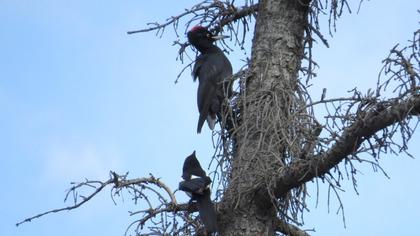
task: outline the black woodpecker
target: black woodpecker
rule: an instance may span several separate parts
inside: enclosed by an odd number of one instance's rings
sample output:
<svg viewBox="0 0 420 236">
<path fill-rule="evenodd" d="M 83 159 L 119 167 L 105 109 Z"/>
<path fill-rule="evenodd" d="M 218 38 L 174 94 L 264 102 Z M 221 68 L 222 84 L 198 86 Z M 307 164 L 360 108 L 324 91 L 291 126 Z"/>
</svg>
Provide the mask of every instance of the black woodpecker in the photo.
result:
<svg viewBox="0 0 420 236">
<path fill-rule="evenodd" d="M 209 186 L 212 180 L 207 176 L 205 172 L 201 167 L 199 161 L 196 159 L 195 150 L 192 154 L 185 159 L 183 167 L 183 171 L 182 178 L 185 180 L 179 183 L 179 189 L 187 193 L 191 198 L 190 202 L 196 201 L 199 212 L 200 218 L 204 225 L 206 232 L 211 235 L 213 233 L 217 232 L 217 216 L 212 202 L 210 196 L 211 194 Z"/>
<path fill-rule="evenodd" d="M 200 114 L 197 129 L 197 133 L 200 133 L 205 120 L 207 120 L 210 129 L 213 130 L 218 117 L 220 118 L 222 102 L 226 96 L 230 96 L 231 92 L 231 84 L 229 81 L 232 75 L 232 67 L 230 62 L 221 49 L 214 45 L 214 42 L 219 39 L 225 38 L 228 36 L 214 35 L 205 28 L 201 26 L 194 26 L 187 34 L 189 43 L 195 47 L 200 53 L 197 57 L 193 69 L 192 74 L 194 82 L 198 78 L 199 82 L 197 94 L 197 101 L 198 109 Z"/>
</svg>

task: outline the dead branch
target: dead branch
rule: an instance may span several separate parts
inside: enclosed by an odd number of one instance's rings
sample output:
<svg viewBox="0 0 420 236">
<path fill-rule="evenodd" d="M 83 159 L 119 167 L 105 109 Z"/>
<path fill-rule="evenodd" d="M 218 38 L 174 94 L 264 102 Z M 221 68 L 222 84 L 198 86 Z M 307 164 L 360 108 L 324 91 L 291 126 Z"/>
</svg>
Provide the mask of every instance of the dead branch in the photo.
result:
<svg viewBox="0 0 420 236">
<path fill-rule="evenodd" d="M 316 155 L 308 160 L 297 161 L 289 166 L 285 167 L 281 170 L 277 179 L 277 187 L 275 191 L 277 197 L 281 197 L 291 189 L 300 185 L 316 177 L 321 177 L 327 173 L 359 148 L 362 142 L 372 136 L 379 131 L 399 122 L 414 116 L 420 116 L 420 95 L 414 95 L 403 101 L 396 101 L 380 112 L 373 111 L 367 112 L 365 118 L 361 118 L 345 129 L 343 133 L 329 150 L 324 153 Z"/>
<path fill-rule="evenodd" d="M 172 24 L 174 24 L 176 30 L 177 28 L 177 24 L 180 19 L 189 15 L 193 15 L 192 19 L 196 18 L 197 15 L 202 15 L 201 11 L 202 12 L 209 12 L 216 9 L 217 13 L 213 18 L 206 27 L 213 25 L 216 27 L 213 30 L 214 34 L 220 32 L 223 27 L 236 21 L 244 17 L 249 16 L 257 12 L 258 8 L 258 4 L 254 4 L 249 6 L 245 6 L 238 8 L 232 5 L 233 4 L 228 2 L 214 1 L 203 1 L 182 13 L 178 15 L 170 17 L 163 23 L 148 23 L 148 25 L 153 25 L 150 27 L 138 30 L 128 31 L 127 34 L 131 34 L 148 32 L 153 31 L 159 31 Z"/>
<path fill-rule="evenodd" d="M 191 8 L 190 9 L 186 9 L 185 12 L 180 14 L 176 16 L 173 16 L 169 18 L 163 23 L 153 22 L 155 23 L 148 23 L 148 25 L 153 25 L 150 27 L 138 30 L 128 31 L 127 34 L 131 34 L 148 32 L 158 30 L 158 33 L 160 30 L 164 30 L 164 28 L 172 24 L 174 24 L 174 26 L 176 26 L 179 20 L 180 19 L 185 16 L 192 14 L 194 15 L 196 12 L 203 11 L 207 11 L 211 8 L 216 7 L 218 7 L 218 4 L 214 3 L 208 5 L 204 5 L 209 2 L 208 1 L 204 1 L 195 5 Z M 178 27 L 173 27 L 176 29 Z"/>
<path fill-rule="evenodd" d="M 167 233 L 181 230 L 178 226 L 167 222 L 171 219 L 178 217 L 180 221 L 187 222 L 184 214 L 188 215 L 197 211 L 196 205 L 191 203 L 178 203 L 173 191 L 162 181 L 152 175 L 148 177 L 132 179 L 127 179 L 127 174 L 123 175 L 119 175 L 114 172 L 110 172 L 110 177 L 106 182 L 88 180 L 78 183 L 72 183 L 72 187 L 66 193 L 65 202 L 71 196 L 74 204 L 66 207 L 50 210 L 25 219 L 15 224 L 17 226 L 49 214 L 76 209 L 85 204 L 101 192 L 108 186 L 111 186 L 111 195 L 113 199 L 117 196 L 121 196 L 123 190 L 132 195 L 132 200 L 136 203 L 140 200 L 146 203 L 147 207 L 141 210 L 130 212 L 130 216 L 135 216 L 140 215 L 140 218 L 129 225 L 126 232 L 131 228 L 135 226 L 134 230 L 139 236 L 144 227 L 147 223 L 150 225 L 149 230 L 155 232 Z M 196 231 L 200 228 L 200 224 L 196 222 L 198 219 L 193 220 L 187 220 L 190 222 L 180 228 L 185 231 Z M 90 193 L 85 196 L 79 193 L 89 191 Z M 159 231 L 155 224 L 161 224 Z M 159 217 L 157 222 L 152 220 Z"/>
<path fill-rule="evenodd" d="M 284 235 L 295 236 L 309 236 L 309 234 L 305 231 L 301 229 L 294 225 L 288 223 L 280 219 L 276 221 L 275 224 L 276 231 L 278 231 L 284 234 Z"/>
<path fill-rule="evenodd" d="M 75 200 L 75 204 L 72 206 L 50 210 L 25 219 L 24 220 L 17 223 L 16 222 L 16 226 L 20 226 L 22 224 L 27 222 L 31 222 L 33 220 L 41 217 L 48 214 L 61 212 L 62 211 L 67 211 L 75 209 L 81 206 L 90 200 L 96 195 L 100 192 L 108 185 L 113 183 L 114 179 L 112 179 L 112 178 L 105 182 L 95 181 L 91 181 L 87 180 L 83 183 L 75 185 L 69 189 L 66 195 L 66 199 L 69 194 L 79 188 L 83 186 L 89 186 L 94 188 L 95 189 L 93 193 L 92 193 L 86 197 L 80 196 L 74 196 L 77 198 L 82 200 L 80 201 Z M 96 184 L 99 184 L 99 186 L 92 186 Z"/>
</svg>

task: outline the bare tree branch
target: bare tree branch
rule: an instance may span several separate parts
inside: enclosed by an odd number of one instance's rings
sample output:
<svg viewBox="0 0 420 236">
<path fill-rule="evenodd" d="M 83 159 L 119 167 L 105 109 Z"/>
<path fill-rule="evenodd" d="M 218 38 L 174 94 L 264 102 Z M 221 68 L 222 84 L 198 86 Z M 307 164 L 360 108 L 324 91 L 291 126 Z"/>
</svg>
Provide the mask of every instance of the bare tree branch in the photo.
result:
<svg viewBox="0 0 420 236">
<path fill-rule="evenodd" d="M 37 218 L 39 218 L 45 215 L 53 213 L 57 213 L 63 211 L 67 211 L 75 209 L 79 207 L 87 202 L 100 192 L 108 185 L 114 182 L 114 178 L 113 180 L 112 178 L 105 182 L 93 181 L 88 181 L 88 180 L 82 184 L 78 184 L 69 189 L 65 199 L 72 192 L 83 185 L 86 186 L 92 186 L 92 184 L 99 184 L 99 186 L 98 187 L 94 187 L 95 189 L 93 193 L 86 197 L 80 197 L 82 200 L 78 202 L 76 200 L 74 205 L 62 208 L 50 210 L 51 211 L 44 212 L 31 217 L 27 218 L 15 224 L 18 226 L 24 223 L 29 222 Z"/>
<path fill-rule="evenodd" d="M 219 21 L 221 22 L 215 24 L 219 26 L 216 28 L 216 32 L 219 32 L 224 26 L 236 21 L 242 18 L 256 13 L 258 10 L 259 5 L 257 4 L 256 4 L 249 6 L 245 6 L 239 9 L 239 10 L 236 8 L 232 6 L 232 12 L 221 20 Z"/>
<path fill-rule="evenodd" d="M 173 24 L 177 25 L 178 21 L 182 18 L 186 16 L 191 15 L 196 16 L 200 11 L 206 12 L 213 8 L 218 10 L 217 16 L 221 19 L 217 21 L 210 22 L 211 24 L 216 26 L 215 33 L 220 32 L 223 27 L 242 18 L 253 14 L 257 12 L 258 8 L 258 4 L 254 4 L 249 6 L 244 6 L 239 9 L 229 3 L 223 3 L 220 1 L 210 1 L 211 3 L 207 5 L 208 1 L 203 1 L 182 13 L 176 16 L 169 17 L 164 23 L 147 23 L 152 26 L 150 27 L 138 30 L 128 31 L 127 34 L 142 33 L 152 31 L 161 30 L 170 25 Z"/>
<path fill-rule="evenodd" d="M 73 205 L 44 212 L 25 219 L 16 224 L 17 227 L 22 224 L 52 213 L 72 210 L 82 206 L 103 190 L 107 186 L 113 186 L 111 191 L 113 200 L 115 196 L 121 196 L 123 190 L 125 190 L 133 196 L 132 199 L 136 204 L 138 200 L 142 200 L 147 203 L 147 208 L 134 212 L 130 212 L 130 216 L 134 216 L 141 215 L 139 219 L 134 221 L 128 226 L 127 231 L 132 227 L 136 226 L 134 230 L 139 236 L 143 227 L 147 222 L 151 223 L 150 231 L 157 232 L 162 232 L 152 227 L 157 223 L 150 220 L 155 218 L 159 218 L 158 223 L 163 225 L 160 229 L 166 233 L 171 232 L 173 233 L 182 230 L 192 230 L 187 227 L 194 227 L 196 232 L 202 227 L 193 220 L 188 220 L 182 213 L 189 214 L 193 213 L 198 210 L 196 205 L 192 203 L 178 203 L 173 191 L 164 183 L 159 178 L 155 178 L 152 174 L 148 177 L 132 179 L 127 179 L 127 174 L 123 175 L 119 175 L 114 172 L 110 172 L 110 178 L 106 182 L 86 180 L 80 183 L 72 183 L 73 186 L 67 191 L 65 201 L 72 195 L 74 204 Z M 185 226 L 178 228 L 171 223 L 165 223 L 162 221 L 168 221 L 171 217 L 168 216 L 164 217 L 162 215 L 171 213 L 174 217 L 181 217 L 180 221 L 190 221 Z M 94 190 L 86 196 L 80 194 L 80 192 L 90 191 Z M 165 197 L 163 193 L 168 194 Z M 153 195 L 155 199 L 152 200 Z"/>
<path fill-rule="evenodd" d="M 278 220 L 275 222 L 276 226 L 276 230 L 284 234 L 284 235 L 295 236 L 309 236 L 309 235 L 306 231 L 302 230 L 296 226 L 285 222 L 286 221 Z"/>
<path fill-rule="evenodd" d="M 414 95 L 403 101 L 396 101 L 387 108 L 379 112 L 374 111 L 367 112 L 365 116 L 354 122 L 351 126 L 347 127 L 339 138 L 331 148 L 327 151 L 314 156 L 306 160 L 299 160 L 289 166 L 285 167 L 281 170 L 277 179 L 277 183 L 275 193 L 277 197 L 281 197 L 287 193 L 291 189 L 311 180 L 316 177 L 320 177 L 324 175 L 335 166 L 345 159 L 359 148 L 362 142 L 381 130 L 402 120 L 406 119 L 410 116 L 416 116 L 420 115 L 420 95 Z M 381 109 L 383 108 L 376 105 Z"/>
</svg>

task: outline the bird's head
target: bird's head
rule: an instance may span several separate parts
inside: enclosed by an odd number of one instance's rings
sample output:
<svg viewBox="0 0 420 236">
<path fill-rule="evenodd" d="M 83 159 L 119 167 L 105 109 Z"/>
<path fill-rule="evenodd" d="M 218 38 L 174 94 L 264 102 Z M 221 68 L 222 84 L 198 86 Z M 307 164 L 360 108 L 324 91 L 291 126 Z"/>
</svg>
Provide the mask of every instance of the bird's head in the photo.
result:
<svg viewBox="0 0 420 236">
<path fill-rule="evenodd" d="M 198 177 L 206 177 L 206 173 L 205 172 L 202 168 L 195 154 L 195 151 L 185 159 L 183 167 L 183 171 L 182 178 L 185 180 L 190 180 L 194 175 Z"/>
<path fill-rule="evenodd" d="M 192 29 L 187 33 L 188 40 L 190 44 L 191 44 L 200 51 L 202 51 L 213 46 L 213 42 L 220 39 L 227 38 L 228 38 L 228 36 L 220 35 L 214 35 L 210 32 L 204 27 L 199 25 L 192 27 Z"/>
</svg>

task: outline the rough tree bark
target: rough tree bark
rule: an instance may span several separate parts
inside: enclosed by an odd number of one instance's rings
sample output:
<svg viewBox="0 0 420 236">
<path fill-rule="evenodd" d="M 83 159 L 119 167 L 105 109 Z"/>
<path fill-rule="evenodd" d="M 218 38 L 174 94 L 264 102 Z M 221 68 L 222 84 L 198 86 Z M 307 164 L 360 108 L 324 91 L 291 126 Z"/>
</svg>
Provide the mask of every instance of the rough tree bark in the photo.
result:
<svg viewBox="0 0 420 236">
<path fill-rule="evenodd" d="M 220 235 L 274 235 L 277 227 L 277 220 L 276 209 L 270 199 L 269 185 L 275 180 L 270 177 L 275 175 L 283 165 L 282 160 L 286 143 L 275 143 L 276 140 L 286 140 L 281 136 L 286 134 L 278 134 L 270 127 L 287 125 L 281 120 L 262 119 L 262 114 L 266 112 L 267 107 L 279 105 L 282 116 L 287 117 L 290 106 L 284 105 L 289 103 L 297 87 L 298 74 L 304 49 L 303 47 L 304 31 L 307 25 L 308 11 L 308 5 L 302 1 L 280 0 L 264 0 L 259 2 L 259 7 L 252 47 L 251 74 L 248 79 L 246 93 L 246 102 L 243 106 L 246 123 L 242 125 L 237 134 L 237 151 L 232 162 L 232 170 L 230 182 L 220 208 Z M 268 155 L 259 155 L 262 153 L 268 153 Z"/>
</svg>

